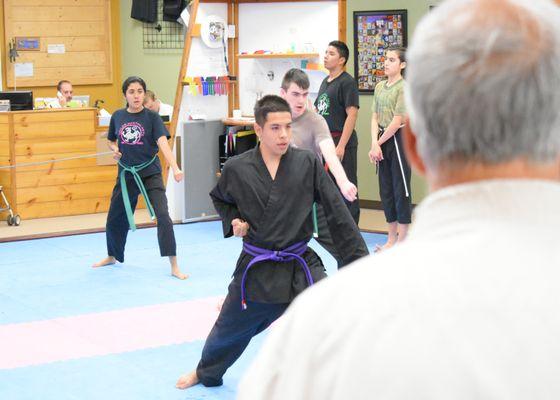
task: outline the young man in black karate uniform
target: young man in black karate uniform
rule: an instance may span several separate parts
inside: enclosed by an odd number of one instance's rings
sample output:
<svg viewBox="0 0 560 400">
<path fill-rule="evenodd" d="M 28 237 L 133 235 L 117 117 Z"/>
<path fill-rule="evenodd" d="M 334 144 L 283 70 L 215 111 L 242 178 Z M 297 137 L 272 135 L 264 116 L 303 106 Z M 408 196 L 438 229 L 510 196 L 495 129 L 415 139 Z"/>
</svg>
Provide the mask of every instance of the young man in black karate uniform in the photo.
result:
<svg viewBox="0 0 560 400">
<path fill-rule="evenodd" d="M 312 206 L 315 201 L 323 206 L 340 257 L 347 263 L 369 254 L 366 245 L 343 200 L 334 184 L 315 155 L 308 151 L 290 147 L 292 117 L 288 103 L 278 96 L 264 96 L 255 106 L 255 129 L 260 141 L 259 146 L 229 160 L 225 165 L 218 183 L 210 194 L 216 208 L 222 219 L 224 235 L 243 237 L 243 248 L 218 319 L 208 337 L 196 370 L 181 376 L 176 386 L 182 390 L 200 382 L 206 386 L 219 386 L 226 371 L 239 357 L 253 337 L 264 330 L 282 314 L 296 296 L 312 283 L 326 277 L 324 266 L 317 254 L 307 245 L 313 233 Z"/>
</svg>

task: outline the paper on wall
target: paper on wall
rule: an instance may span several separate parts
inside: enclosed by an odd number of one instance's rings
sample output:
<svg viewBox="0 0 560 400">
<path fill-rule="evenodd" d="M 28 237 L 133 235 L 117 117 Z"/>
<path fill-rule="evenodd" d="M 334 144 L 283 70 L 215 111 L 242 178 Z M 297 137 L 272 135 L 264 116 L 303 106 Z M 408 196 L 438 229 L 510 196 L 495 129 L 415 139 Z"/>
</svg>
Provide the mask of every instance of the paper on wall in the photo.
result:
<svg viewBox="0 0 560 400">
<path fill-rule="evenodd" d="M 63 44 L 49 44 L 47 47 L 47 52 L 51 54 L 64 54 L 65 52 L 65 45 Z"/>
<path fill-rule="evenodd" d="M 177 21 L 178 22 L 186 27 L 188 27 L 189 20 L 190 18 L 190 14 L 186 6 L 185 9 L 181 12 L 180 16 Z"/>
<path fill-rule="evenodd" d="M 33 63 L 29 62 L 27 63 L 15 63 L 14 66 L 15 77 L 33 77 L 34 73 L 33 72 Z"/>
</svg>

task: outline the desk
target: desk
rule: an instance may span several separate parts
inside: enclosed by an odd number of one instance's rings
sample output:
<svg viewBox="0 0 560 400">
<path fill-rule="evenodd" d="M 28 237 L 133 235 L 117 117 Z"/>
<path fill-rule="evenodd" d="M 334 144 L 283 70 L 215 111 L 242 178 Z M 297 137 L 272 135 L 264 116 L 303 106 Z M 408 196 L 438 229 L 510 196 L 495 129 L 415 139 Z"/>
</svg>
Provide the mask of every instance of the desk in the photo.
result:
<svg viewBox="0 0 560 400">
<path fill-rule="evenodd" d="M 30 163 L 95 154 L 99 152 L 97 147 L 98 137 L 109 128 L 97 126 L 97 113 L 95 108 L 84 108 L 80 109 L 58 109 L 4 112 L 0 113 L 0 166 L 11 166 L 16 168 L 0 169 L 0 182 L 14 212 L 20 215 L 23 220 L 27 219 L 62 216 L 88 214 L 108 211 L 111 193 L 117 176 L 117 167 L 113 165 L 100 165 L 96 156 L 57 162 L 49 162 L 39 165 L 18 167 L 17 164 Z M 140 198 L 138 208 L 144 207 L 143 200 Z M 109 151 L 106 146 L 100 147 L 100 151 Z M 5 220 L 6 214 L 0 216 L 0 222 Z"/>
</svg>

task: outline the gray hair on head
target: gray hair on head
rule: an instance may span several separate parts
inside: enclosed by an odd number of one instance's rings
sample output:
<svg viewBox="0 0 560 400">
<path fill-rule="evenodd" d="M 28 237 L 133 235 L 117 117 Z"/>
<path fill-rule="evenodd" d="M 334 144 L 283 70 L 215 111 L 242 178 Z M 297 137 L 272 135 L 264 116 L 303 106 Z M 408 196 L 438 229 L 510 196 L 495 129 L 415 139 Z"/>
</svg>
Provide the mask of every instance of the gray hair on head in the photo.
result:
<svg viewBox="0 0 560 400">
<path fill-rule="evenodd" d="M 549 163 L 560 155 L 560 7 L 549 0 L 449 0 L 438 6 L 419 23 L 408 51 L 407 86 L 405 93 L 412 128 L 416 133 L 421 157 L 428 168 L 439 168 L 445 164 L 478 162 L 488 164 L 498 164 L 518 159 L 524 159 L 536 163 Z"/>
</svg>

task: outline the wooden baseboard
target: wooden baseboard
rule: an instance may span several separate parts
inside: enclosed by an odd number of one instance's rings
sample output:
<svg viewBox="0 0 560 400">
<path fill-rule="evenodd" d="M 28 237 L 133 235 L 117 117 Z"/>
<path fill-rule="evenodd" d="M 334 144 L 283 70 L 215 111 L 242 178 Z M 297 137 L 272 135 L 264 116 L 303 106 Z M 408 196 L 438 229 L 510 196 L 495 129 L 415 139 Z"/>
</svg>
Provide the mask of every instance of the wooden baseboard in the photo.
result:
<svg viewBox="0 0 560 400">
<path fill-rule="evenodd" d="M 361 199 L 359 200 L 360 208 L 378 210 L 383 210 L 382 202 L 377 200 L 367 200 Z M 418 205 L 413 203 L 412 205 L 412 209 L 413 209 Z"/>
<path fill-rule="evenodd" d="M 361 199 L 359 200 L 360 208 L 378 210 L 383 210 L 383 207 L 381 201 L 375 200 L 367 200 Z"/>
<path fill-rule="evenodd" d="M 46 232 L 34 234 L 30 234 L 12 237 L 0 238 L 0 243 L 5 243 L 10 242 L 31 240 L 49 238 L 69 236 L 80 235 L 105 232 L 105 227 L 101 227 L 97 228 L 83 229 L 79 229 L 57 232 Z M 148 228 L 156 226 L 155 222 L 150 222 L 146 223 L 140 223 L 136 225 L 137 229 L 141 229 Z"/>
</svg>

